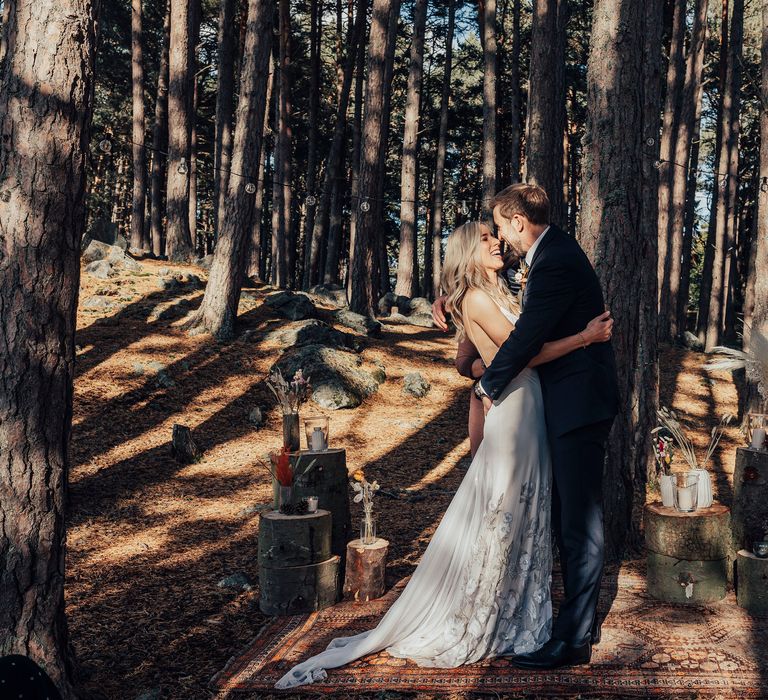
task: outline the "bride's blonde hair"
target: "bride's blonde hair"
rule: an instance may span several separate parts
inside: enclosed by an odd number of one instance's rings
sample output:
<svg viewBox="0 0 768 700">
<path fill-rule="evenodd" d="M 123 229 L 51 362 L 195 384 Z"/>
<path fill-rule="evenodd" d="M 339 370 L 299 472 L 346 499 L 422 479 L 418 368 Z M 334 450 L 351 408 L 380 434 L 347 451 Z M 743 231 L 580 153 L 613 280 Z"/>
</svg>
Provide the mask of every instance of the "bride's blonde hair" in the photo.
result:
<svg viewBox="0 0 768 700">
<path fill-rule="evenodd" d="M 441 280 L 442 289 L 447 296 L 447 308 L 451 313 L 460 338 L 466 336 L 462 306 L 467 293 L 470 289 L 480 289 L 502 306 L 519 315 L 519 305 L 500 275 L 496 275 L 494 280 L 489 279 L 486 271 L 482 265 L 480 244 L 483 231 L 487 226 L 481 222 L 474 221 L 465 223 L 454 230 L 448 237 Z"/>
</svg>

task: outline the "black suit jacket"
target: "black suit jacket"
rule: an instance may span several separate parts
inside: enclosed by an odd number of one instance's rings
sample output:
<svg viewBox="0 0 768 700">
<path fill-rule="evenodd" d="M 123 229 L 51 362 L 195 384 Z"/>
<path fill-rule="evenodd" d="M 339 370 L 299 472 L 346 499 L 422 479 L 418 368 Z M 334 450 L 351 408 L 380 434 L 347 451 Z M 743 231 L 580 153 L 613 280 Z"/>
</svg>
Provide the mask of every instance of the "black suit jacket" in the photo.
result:
<svg viewBox="0 0 768 700">
<path fill-rule="evenodd" d="M 509 383 L 540 351 L 544 343 L 576 334 L 584 329 L 589 322 L 605 310 L 602 290 L 591 263 L 574 238 L 552 225 L 537 248 L 529 270 L 523 301 L 523 309 L 515 327 L 482 377 L 482 386 L 491 398 L 496 399 Z M 542 385 L 548 431 L 552 436 L 560 436 L 574 429 L 613 418 L 618 413 L 619 399 L 615 360 L 611 342 L 593 344 L 537 367 Z"/>
</svg>

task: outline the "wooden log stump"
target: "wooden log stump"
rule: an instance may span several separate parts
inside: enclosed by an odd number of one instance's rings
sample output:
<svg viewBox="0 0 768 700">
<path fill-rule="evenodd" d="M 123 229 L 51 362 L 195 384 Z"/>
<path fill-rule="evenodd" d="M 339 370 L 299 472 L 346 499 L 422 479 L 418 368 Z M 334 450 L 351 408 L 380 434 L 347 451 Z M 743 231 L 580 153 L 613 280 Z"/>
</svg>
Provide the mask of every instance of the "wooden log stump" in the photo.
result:
<svg viewBox="0 0 768 700">
<path fill-rule="evenodd" d="M 365 546 L 359 538 L 347 544 L 347 559 L 344 584 L 344 596 L 357 601 L 366 602 L 381 597 L 385 592 L 385 571 L 389 542 L 381 538 L 377 538 L 373 544 Z"/>
<path fill-rule="evenodd" d="M 326 561 L 300 566 L 274 568 L 260 567 L 260 610 L 266 614 L 273 615 L 289 615 L 313 612 L 326 608 L 336 603 L 338 599 L 340 557 L 334 556 Z"/>
<path fill-rule="evenodd" d="M 288 516 L 276 511 L 261 513 L 259 528 L 258 555 L 259 567 L 278 568 L 307 565 L 325 561 L 331 558 L 331 527 L 332 521 L 331 512 L 319 509 L 316 513 Z"/>
<path fill-rule="evenodd" d="M 753 553 L 746 550 L 742 550 L 737 553 L 736 569 L 737 589 L 737 601 L 739 605 L 755 615 L 768 615 L 768 559 L 756 557 Z"/>
<path fill-rule="evenodd" d="M 194 441 L 190 428 L 180 424 L 173 424 L 172 431 L 172 440 L 171 451 L 174 459 L 183 464 L 189 464 L 197 462 L 203 454 Z"/>
<path fill-rule="evenodd" d="M 332 553 L 341 557 L 343 567 L 346 556 L 346 546 L 352 535 L 349 479 L 346 462 L 346 451 L 342 449 L 330 449 L 322 452 L 313 452 L 302 450 L 291 457 L 292 466 L 299 465 L 296 471 L 300 474 L 314 459 L 314 464 L 304 476 L 299 476 L 294 484 L 294 499 L 298 500 L 310 496 L 318 496 L 318 507 L 330 511 L 332 515 L 331 547 Z"/>
<path fill-rule="evenodd" d="M 755 540 L 763 540 L 768 534 L 768 452 L 749 448 L 738 448 L 734 473 L 733 526 L 733 551 L 744 549 L 750 551 Z"/>
<path fill-rule="evenodd" d="M 730 510 L 718 502 L 707 508 L 691 513 L 682 513 L 655 502 L 646 506 L 644 519 L 647 554 L 647 587 L 651 595 L 665 602 L 688 604 L 710 603 L 722 599 L 726 593 L 730 567 Z"/>
</svg>

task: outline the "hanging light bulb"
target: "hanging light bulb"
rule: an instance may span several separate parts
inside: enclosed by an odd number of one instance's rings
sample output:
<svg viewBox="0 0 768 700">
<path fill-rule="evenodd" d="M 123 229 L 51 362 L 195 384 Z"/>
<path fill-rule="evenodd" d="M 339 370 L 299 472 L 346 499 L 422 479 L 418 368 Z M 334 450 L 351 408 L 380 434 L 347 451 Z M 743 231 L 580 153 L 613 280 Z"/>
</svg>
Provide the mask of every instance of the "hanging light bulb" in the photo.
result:
<svg viewBox="0 0 768 700">
<path fill-rule="evenodd" d="M 179 163 L 177 170 L 178 174 L 186 174 L 190 171 L 189 170 L 186 160 L 182 159 Z"/>
<path fill-rule="evenodd" d="M 422 205 L 418 207 L 418 213 L 421 217 L 422 216 L 426 215 L 427 211 L 426 206 Z"/>
<path fill-rule="evenodd" d="M 315 196 L 311 194 L 309 194 L 306 198 L 306 202 L 307 206 L 312 207 L 313 207 L 317 204 L 317 200 Z"/>
<path fill-rule="evenodd" d="M 762 193 L 768 192 L 768 177 L 763 177 L 761 181 L 760 189 Z"/>
<path fill-rule="evenodd" d="M 653 166 L 654 168 L 659 169 L 661 168 L 662 163 L 663 162 L 659 160 L 655 160 Z"/>
<path fill-rule="evenodd" d="M 469 212 L 466 202 L 466 200 L 462 200 L 461 209 L 460 208 L 461 213 L 463 216 L 467 216 Z"/>
<path fill-rule="evenodd" d="M 256 192 L 256 185 L 252 182 L 247 182 L 245 186 L 245 190 L 248 194 L 252 194 Z"/>
<path fill-rule="evenodd" d="M 649 137 L 646 141 L 647 145 L 652 146 L 655 144 L 655 140 L 653 137 Z"/>
<path fill-rule="evenodd" d="M 361 202 L 360 206 L 360 210 L 365 213 L 366 213 L 371 210 L 370 209 L 370 203 L 366 200 L 365 200 Z"/>
<path fill-rule="evenodd" d="M 104 139 L 99 142 L 99 148 L 102 152 L 106 153 L 110 153 L 112 149 L 112 145 L 111 141 L 107 139 Z"/>
</svg>

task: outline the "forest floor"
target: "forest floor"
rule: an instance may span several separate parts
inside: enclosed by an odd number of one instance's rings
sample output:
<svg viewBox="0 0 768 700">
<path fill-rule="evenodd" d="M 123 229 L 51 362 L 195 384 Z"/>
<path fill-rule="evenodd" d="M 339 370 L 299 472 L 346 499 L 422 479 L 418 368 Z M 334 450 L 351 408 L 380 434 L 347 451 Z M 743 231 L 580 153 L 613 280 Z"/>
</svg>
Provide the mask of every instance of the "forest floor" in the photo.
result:
<svg viewBox="0 0 768 700">
<path fill-rule="evenodd" d="M 251 640 L 265 620 L 258 607 L 258 587 L 239 592 L 216 584 L 239 571 L 257 583 L 258 506 L 271 502 L 270 476 L 258 461 L 281 445 L 280 414 L 263 380 L 283 349 L 266 343 L 265 334 L 282 324 L 262 303 L 268 289 L 249 291 L 240 302 L 241 330 L 251 333 L 224 345 L 206 336 L 189 336 L 181 327 L 185 314 L 198 305 L 204 292 L 190 284 L 159 283 L 173 275 L 207 276 L 198 268 L 145 260 L 142 272 L 122 272 L 106 281 L 83 274 L 78 322 L 66 596 L 69 627 L 85 694 L 96 699 L 210 698 L 209 679 Z M 331 412 L 331 444 L 347 448 L 349 468 L 362 468 L 385 489 L 410 489 L 427 499 L 378 497 L 379 530 L 392 542 L 388 572 L 390 584 L 412 572 L 469 464 L 466 431 L 468 382 L 453 370 L 454 339 L 438 330 L 385 323 L 381 337 L 370 341 L 363 357 L 383 363 L 388 378 L 379 391 L 357 409 Z M 662 351 L 661 403 L 679 408 L 702 451 L 712 427 L 724 412 L 736 412 L 737 393 L 729 373 L 709 375 L 700 370 L 704 356 L 674 347 Z M 170 456 L 170 439 L 174 422 L 189 425 L 205 455 L 199 463 L 183 467 Z M 735 448 L 742 440 L 736 428 L 729 429 L 714 463 L 721 500 L 728 503 Z M 418 400 L 402 393 L 403 376 L 417 370 L 433 385 L 426 398 Z M 265 411 L 266 425 L 256 430 L 248 418 L 257 405 Z M 358 525 L 358 513 L 353 511 L 353 532 Z"/>
</svg>

